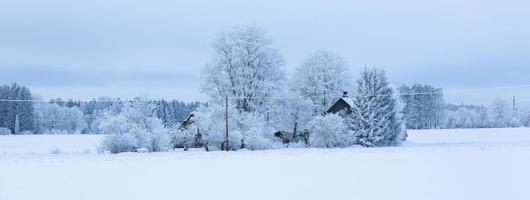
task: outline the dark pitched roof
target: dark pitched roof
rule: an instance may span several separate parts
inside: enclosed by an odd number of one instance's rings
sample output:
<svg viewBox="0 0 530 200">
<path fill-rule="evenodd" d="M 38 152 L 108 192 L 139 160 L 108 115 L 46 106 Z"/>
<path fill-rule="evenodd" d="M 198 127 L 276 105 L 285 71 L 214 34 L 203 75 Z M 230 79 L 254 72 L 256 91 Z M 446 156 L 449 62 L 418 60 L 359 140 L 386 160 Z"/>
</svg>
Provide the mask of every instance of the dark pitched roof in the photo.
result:
<svg viewBox="0 0 530 200">
<path fill-rule="evenodd" d="M 344 110 L 348 113 L 350 113 L 353 105 L 353 100 L 350 98 L 346 97 L 342 97 L 336 101 L 326 112 L 328 113 L 332 113 L 334 114 L 343 110 Z"/>
</svg>

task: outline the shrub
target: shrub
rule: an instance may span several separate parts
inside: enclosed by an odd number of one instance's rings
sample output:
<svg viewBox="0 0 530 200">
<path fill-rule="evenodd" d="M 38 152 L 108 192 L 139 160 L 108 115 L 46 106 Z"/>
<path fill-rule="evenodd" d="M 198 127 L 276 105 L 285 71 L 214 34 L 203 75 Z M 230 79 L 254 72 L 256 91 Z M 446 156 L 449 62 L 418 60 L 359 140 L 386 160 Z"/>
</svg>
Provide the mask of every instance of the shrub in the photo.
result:
<svg viewBox="0 0 530 200">
<path fill-rule="evenodd" d="M 170 135 L 164 130 L 156 130 L 152 133 L 148 134 L 149 136 L 148 149 L 153 152 L 167 151 L 171 149 L 172 144 Z"/>
<path fill-rule="evenodd" d="M 112 153 L 131 152 L 137 149 L 138 149 L 138 141 L 136 137 L 131 134 L 125 133 L 123 134 L 112 134 L 105 136 L 101 144 L 101 149 L 104 150 L 108 151 Z"/>
<path fill-rule="evenodd" d="M 262 132 L 264 131 L 257 128 L 251 128 L 251 129 L 247 131 L 246 136 L 244 140 L 244 146 L 246 149 L 255 150 L 260 150 L 269 149 L 273 148 L 273 140 L 270 139 L 265 137 L 264 136 Z"/>
<path fill-rule="evenodd" d="M 31 131 L 23 131 L 19 134 L 24 135 L 31 135 L 34 133 Z"/>
<path fill-rule="evenodd" d="M 348 131 L 343 118 L 338 115 L 334 114 L 329 114 L 331 115 L 319 116 L 316 117 L 308 123 L 307 129 L 309 130 L 309 145 L 315 147 L 323 147 L 327 148 L 348 146 L 353 144 L 353 137 L 350 130 Z"/>
<path fill-rule="evenodd" d="M 4 127 L 0 127 L 0 135 L 10 135 L 11 134 L 11 130 L 7 128 Z"/>
</svg>

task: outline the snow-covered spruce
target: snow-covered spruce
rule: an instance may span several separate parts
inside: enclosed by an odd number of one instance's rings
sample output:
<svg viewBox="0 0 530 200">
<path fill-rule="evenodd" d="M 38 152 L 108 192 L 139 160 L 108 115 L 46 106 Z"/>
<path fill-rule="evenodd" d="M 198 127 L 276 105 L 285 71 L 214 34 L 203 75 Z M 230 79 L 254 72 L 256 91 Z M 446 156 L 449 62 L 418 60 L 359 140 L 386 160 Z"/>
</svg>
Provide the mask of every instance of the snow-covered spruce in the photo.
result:
<svg viewBox="0 0 530 200">
<path fill-rule="evenodd" d="M 356 142 L 363 146 L 369 147 L 388 146 L 393 146 L 402 144 L 405 140 L 407 136 L 404 122 L 402 121 L 400 113 L 400 107 L 398 104 L 398 99 L 393 90 L 390 86 L 385 76 L 385 71 L 378 69 L 371 69 L 365 68 L 360 77 L 357 83 L 358 84 L 357 93 L 353 100 L 352 112 L 348 124 L 352 128 Z"/>
</svg>

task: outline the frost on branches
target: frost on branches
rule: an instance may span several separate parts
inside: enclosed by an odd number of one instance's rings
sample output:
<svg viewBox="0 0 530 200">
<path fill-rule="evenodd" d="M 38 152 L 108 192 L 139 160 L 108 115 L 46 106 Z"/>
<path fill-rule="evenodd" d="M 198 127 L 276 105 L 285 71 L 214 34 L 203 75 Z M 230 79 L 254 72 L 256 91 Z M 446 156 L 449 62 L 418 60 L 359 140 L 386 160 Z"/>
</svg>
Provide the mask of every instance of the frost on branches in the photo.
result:
<svg viewBox="0 0 530 200">
<path fill-rule="evenodd" d="M 284 65 L 284 59 L 280 55 L 277 49 L 272 47 L 272 40 L 267 37 L 263 29 L 255 25 L 248 26 L 238 26 L 229 31 L 220 34 L 214 42 L 214 51 L 213 60 L 202 70 L 205 77 L 205 81 L 202 86 L 203 92 L 208 95 L 213 103 L 221 104 L 226 96 L 232 97 L 237 110 L 246 112 L 257 111 L 263 111 L 262 106 L 266 104 L 269 99 L 264 97 L 274 96 L 280 91 L 282 84 L 285 80 L 285 75 L 282 69 Z"/>
<path fill-rule="evenodd" d="M 272 40 L 266 37 L 264 30 L 255 25 L 239 26 L 220 34 L 214 42 L 214 58 L 204 69 L 205 81 L 202 86 L 202 91 L 210 97 L 208 104 L 200 107 L 194 114 L 194 123 L 184 131 L 184 137 L 178 136 L 179 143 L 189 144 L 189 141 L 182 141 L 195 133 L 202 144 L 209 150 L 219 149 L 223 146 L 225 130 L 225 97 L 229 98 L 229 149 L 265 149 L 273 147 L 273 136 L 274 130 L 270 125 L 270 112 L 276 106 L 271 97 L 278 96 L 285 81 L 285 75 L 282 69 L 285 62 L 276 49 L 272 47 Z"/>
<path fill-rule="evenodd" d="M 328 114 L 330 115 L 318 116 L 309 122 L 307 127 L 309 132 L 309 145 L 315 147 L 322 147 L 327 148 L 338 147 L 342 147 L 349 146 L 353 144 L 353 138 L 352 133 L 347 127 L 342 117 L 336 114 Z"/>
<path fill-rule="evenodd" d="M 352 113 L 350 116 L 350 126 L 354 132 L 354 136 L 358 143 L 367 147 L 390 146 L 400 145 L 404 142 L 407 136 L 404 122 L 401 120 L 399 101 L 392 88 L 390 87 L 383 70 L 365 68 L 358 82 L 357 94 L 353 101 Z"/>
<path fill-rule="evenodd" d="M 326 111 L 336 98 L 340 96 L 343 90 L 349 89 L 350 87 L 348 80 L 350 80 L 349 71 L 343 58 L 330 52 L 322 50 L 319 50 L 304 60 L 300 66 L 296 68 L 296 74 L 291 82 L 291 86 L 295 92 L 303 98 L 311 100 L 316 107 L 317 114 L 321 114 Z"/>
<path fill-rule="evenodd" d="M 99 131 L 105 134 L 109 134 L 102 142 L 101 149 L 113 153 L 136 151 L 142 151 L 146 150 L 151 152 L 166 151 L 171 149 L 171 138 L 167 129 L 163 127 L 161 120 L 155 117 L 154 104 L 152 104 L 138 99 L 125 104 L 121 113 L 114 115 L 108 114 L 103 117 L 99 126 Z"/>
<path fill-rule="evenodd" d="M 267 126 L 265 120 L 262 115 L 250 112 L 239 112 L 234 104 L 229 104 L 229 115 L 228 121 L 229 135 L 229 143 L 228 148 L 232 150 L 242 149 L 243 148 L 252 150 L 269 149 L 277 146 L 279 143 L 272 138 L 273 128 Z M 200 142 L 208 150 L 220 150 L 223 145 L 225 137 L 225 108 L 221 105 L 214 104 L 200 106 L 198 110 L 194 112 L 194 122 L 185 130 L 181 131 L 177 134 L 179 138 L 179 143 L 189 145 L 194 142 L 195 135 L 199 133 Z"/>
</svg>

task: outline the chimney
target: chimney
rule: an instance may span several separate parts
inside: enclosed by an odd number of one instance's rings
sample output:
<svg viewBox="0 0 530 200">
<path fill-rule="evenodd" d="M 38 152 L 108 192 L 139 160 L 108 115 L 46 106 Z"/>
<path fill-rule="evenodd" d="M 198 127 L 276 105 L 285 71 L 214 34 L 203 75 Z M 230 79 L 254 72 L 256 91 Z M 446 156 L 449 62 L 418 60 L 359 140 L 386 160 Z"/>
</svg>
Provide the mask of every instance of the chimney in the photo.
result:
<svg viewBox="0 0 530 200">
<path fill-rule="evenodd" d="M 341 97 L 346 98 L 348 97 L 347 92 L 348 91 L 343 91 L 343 96 Z"/>
</svg>

